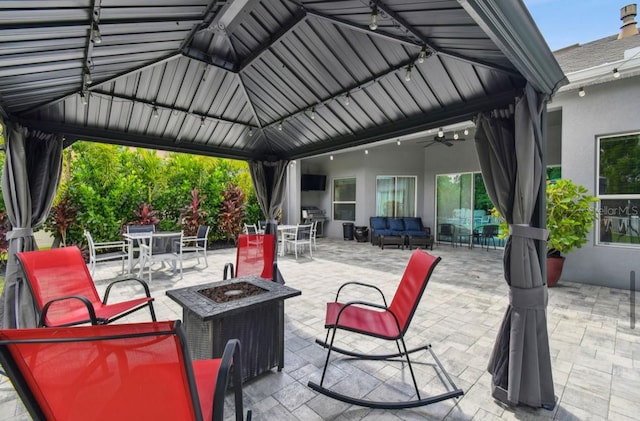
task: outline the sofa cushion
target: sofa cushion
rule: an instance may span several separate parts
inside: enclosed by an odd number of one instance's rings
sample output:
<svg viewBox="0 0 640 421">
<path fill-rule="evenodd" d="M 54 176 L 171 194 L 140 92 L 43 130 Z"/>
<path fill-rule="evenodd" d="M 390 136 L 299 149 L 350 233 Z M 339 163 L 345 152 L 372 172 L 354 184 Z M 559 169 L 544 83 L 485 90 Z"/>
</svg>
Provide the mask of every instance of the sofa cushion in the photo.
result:
<svg viewBox="0 0 640 421">
<path fill-rule="evenodd" d="M 397 218 L 389 218 L 387 222 L 388 222 L 388 228 L 392 231 L 394 231 L 401 232 L 405 230 L 403 219 Z"/>
<path fill-rule="evenodd" d="M 419 231 L 423 230 L 421 220 L 420 218 L 412 217 L 405 217 L 404 219 L 403 217 L 405 229 L 407 231 Z"/>
<path fill-rule="evenodd" d="M 373 230 L 377 232 L 381 230 L 383 230 L 387 229 L 387 226 L 386 217 L 371 217 L 370 220 L 370 225 Z"/>
</svg>

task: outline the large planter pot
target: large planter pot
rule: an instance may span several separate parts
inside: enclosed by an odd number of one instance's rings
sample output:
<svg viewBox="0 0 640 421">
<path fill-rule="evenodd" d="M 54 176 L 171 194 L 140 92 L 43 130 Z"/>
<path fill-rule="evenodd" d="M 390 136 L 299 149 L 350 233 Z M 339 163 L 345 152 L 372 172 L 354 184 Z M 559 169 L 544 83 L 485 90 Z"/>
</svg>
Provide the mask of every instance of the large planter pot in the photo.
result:
<svg viewBox="0 0 640 421">
<path fill-rule="evenodd" d="M 565 258 L 563 257 L 547 257 L 547 287 L 554 287 L 557 283 L 561 275 Z"/>
</svg>

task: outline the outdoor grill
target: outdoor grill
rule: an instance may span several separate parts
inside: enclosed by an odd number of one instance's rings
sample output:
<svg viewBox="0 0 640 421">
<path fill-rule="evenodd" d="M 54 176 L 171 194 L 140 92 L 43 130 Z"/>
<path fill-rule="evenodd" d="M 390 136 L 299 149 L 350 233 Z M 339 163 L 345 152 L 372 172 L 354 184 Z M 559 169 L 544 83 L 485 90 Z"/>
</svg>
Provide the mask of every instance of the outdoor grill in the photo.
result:
<svg viewBox="0 0 640 421">
<path fill-rule="evenodd" d="M 303 223 L 308 224 L 317 221 L 316 237 L 323 237 L 323 226 L 324 222 L 328 219 L 325 215 L 325 211 L 317 207 L 313 206 L 305 206 L 301 208 L 302 220 Z"/>
</svg>

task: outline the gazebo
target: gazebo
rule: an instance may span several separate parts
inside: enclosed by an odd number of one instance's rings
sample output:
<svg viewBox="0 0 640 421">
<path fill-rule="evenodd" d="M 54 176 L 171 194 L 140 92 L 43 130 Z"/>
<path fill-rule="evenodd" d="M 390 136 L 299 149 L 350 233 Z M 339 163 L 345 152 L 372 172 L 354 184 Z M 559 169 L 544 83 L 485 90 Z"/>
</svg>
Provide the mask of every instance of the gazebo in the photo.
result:
<svg viewBox="0 0 640 421">
<path fill-rule="evenodd" d="M 554 401 L 545 317 L 544 238 L 544 193 L 545 103 L 567 81 L 521 0 L 372 0 L 328 1 L 306 0 L 174 0 L 148 1 L 88 0 L 77 2 L 52 0 L 44 2 L 4 2 L 0 7 L 0 116 L 5 126 L 5 167 L 1 186 L 11 227 L 6 283 L 2 298 L 4 327 L 29 326 L 33 318 L 30 297 L 13 258 L 16 252 L 35 248 L 32 232 L 46 217 L 57 187 L 62 149 L 78 139 L 124 145 L 248 160 L 262 210 L 273 220 L 282 202 L 284 179 L 288 161 L 474 119 L 478 154 L 489 195 L 513 228 L 505 254 L 505 273 L 512 299 L 488 369 L 494 374 L 494 396 L 511 404 L 553 407 Z"/>
</svg>

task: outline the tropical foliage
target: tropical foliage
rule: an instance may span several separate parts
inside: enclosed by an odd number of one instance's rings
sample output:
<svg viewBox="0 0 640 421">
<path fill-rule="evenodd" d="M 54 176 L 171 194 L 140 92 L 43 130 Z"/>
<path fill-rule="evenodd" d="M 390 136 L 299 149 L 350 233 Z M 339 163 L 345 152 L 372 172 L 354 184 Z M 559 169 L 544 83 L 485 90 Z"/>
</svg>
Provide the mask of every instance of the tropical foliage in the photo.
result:
<svg viewBox="0 0 640 421">
<path fill-rule="evenodd" d="M 228 241 L 232 240 L 236 242 L 242 228 L 242 222 L 244 219 L 245 195 L 239 187 L 229 184 L 223 194 L 223 199 L 218 217 L 220 230 L 226 234 Z"/>
</svg>

